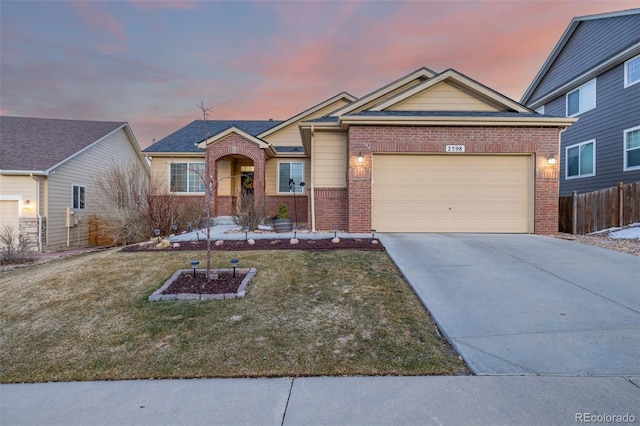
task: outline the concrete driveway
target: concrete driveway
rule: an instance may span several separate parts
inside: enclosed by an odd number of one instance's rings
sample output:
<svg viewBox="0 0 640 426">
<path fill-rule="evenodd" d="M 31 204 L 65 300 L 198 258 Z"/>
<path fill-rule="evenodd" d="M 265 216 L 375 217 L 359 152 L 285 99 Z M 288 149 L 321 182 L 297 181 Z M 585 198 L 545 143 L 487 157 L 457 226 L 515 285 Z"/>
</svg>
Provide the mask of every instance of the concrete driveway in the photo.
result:
<svg viewBox="0 0 640 426">
<path fill-rule="evenodd" d="M 507 375 L 640 376 L 640 257 L 554 238 L 531 235 L 443 234 L 381 234 L 380 238 L 391 257 L 435 319 L 440 328 L 475 373 L 481 375 Z"/>
</svg>

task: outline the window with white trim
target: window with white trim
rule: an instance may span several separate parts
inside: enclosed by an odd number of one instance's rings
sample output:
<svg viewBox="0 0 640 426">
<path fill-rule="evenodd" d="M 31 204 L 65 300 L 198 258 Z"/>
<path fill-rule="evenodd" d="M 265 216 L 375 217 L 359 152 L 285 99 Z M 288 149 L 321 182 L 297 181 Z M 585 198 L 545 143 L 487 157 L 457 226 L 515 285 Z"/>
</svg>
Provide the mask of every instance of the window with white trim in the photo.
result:
<svg viewBox="0 0 640 426">
<path fill-rule="evenodd" d="M 578 178 L 591 176 L 595 176 L 595 149 L 596 141 L 593 140 L 588 141 L 573 145 L 566 148 L 566 174 L 566 179 Z"/>
<path fill-rule="evenodd" d="M 640 168 L 640 126 L 624 130 L 624 171 L 639 170 Z"/>
<path fill-rule="evenodd" d="M 191 163 L 170 163 L 170 192 L 179 193 L 202 193 L 205 191 L 203 178 L 205 169 L 205 162 L 193 162 Z"/>
<path fill-rule="evenodd" d="M 288 193 L 292 192 L 290 186 L 291 179 L 295 184 L 295 193 L 302 193 L 303 187 L 299 185 L 303 180 L 303 162 L 280 162 L 278 165 L 278 193 Z"/>
<path fill-rule="evenodd" d="M 639 55 L 625 62 L 624 67 L 624 87 L 630 86 L 640 82 L 640 55 Z"/>
<path fill-rule="evenodd" d="M 86 209 L 86 186 L 82 185 L 72 185 L 72 209 Z"/>
<path fill-rule="evenodd" d="M 571 117 L 580 114 L 595 108 L 596 106 L 596 79 L 593 79 L 570 92 L 566 96 L 566 116 Z"/>
</svg>

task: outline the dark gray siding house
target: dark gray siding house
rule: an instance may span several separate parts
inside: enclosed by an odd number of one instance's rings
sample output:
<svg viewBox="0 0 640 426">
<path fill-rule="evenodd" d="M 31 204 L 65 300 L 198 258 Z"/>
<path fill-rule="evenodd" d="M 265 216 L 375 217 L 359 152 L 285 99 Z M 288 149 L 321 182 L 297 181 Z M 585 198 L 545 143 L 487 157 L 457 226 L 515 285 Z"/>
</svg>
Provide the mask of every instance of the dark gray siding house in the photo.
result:
<svg viewBox="0 0 640 426">
<path fill-rule="evenodd" d="M 640 182 L 640 8 L 623 11 L 579 17 L 573 19 L 522 98 L 521 103 L 545 115 L 577 117 L 578 121 L 562 133 L 560 151 L 560 196 L 570 195 L 574 191 L 581 193 L 612 187 L 620 183 Z"/>
</svg>

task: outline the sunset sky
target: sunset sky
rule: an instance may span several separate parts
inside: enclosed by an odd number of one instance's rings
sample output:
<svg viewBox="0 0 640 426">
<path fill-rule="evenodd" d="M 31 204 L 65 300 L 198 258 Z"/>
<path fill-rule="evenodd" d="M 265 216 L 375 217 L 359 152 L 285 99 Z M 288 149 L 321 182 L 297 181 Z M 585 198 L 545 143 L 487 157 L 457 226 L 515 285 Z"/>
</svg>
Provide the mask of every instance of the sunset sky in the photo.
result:
<svg viewBox="0 0 640 426">
<path fill-rule="evenodd" d="M 0 1 L 0 111 L 2 115 L 113 121 L 129 121 L 142 148 L 202 116 L 196 105 L 202 101 L 213 110 L 210 119 L 286 119 L 344 90 L 357 98 L 424 65 L 438 73 L 450 67 L 518 101 L 573 17 L 640 7 L 640 0 L 470 1 L 265 1 L 160 1 L 138 0 L 88 1 Z"/>
</svg>

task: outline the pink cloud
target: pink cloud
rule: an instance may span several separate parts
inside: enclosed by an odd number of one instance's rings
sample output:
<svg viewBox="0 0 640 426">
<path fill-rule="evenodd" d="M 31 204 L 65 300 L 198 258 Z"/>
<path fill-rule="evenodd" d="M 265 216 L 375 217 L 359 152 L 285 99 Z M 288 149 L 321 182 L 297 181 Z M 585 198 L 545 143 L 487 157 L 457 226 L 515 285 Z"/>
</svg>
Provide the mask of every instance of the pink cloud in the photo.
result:
<svg viewBox="0 0 640 426">
<path fill-rule="evenodd" d="M 82 17 L 89 26 L 100 31 L 105 32 L 114 36 L 123 41 L 127 40 L 127 35 L 125 29 L 117 19 L 106 11 L 107 10 L 103 7 L 98 11 L 98 2 L 74 1 L 69 3 Z"/>
<path fill-rule="evenodd" d="M 197 6 L 198 1 L 182 0 L 129 0 L 129 4 L 130 3 L 143 10 L 158 9 L 188 10 L 193 9 Z"/>
</svg>

